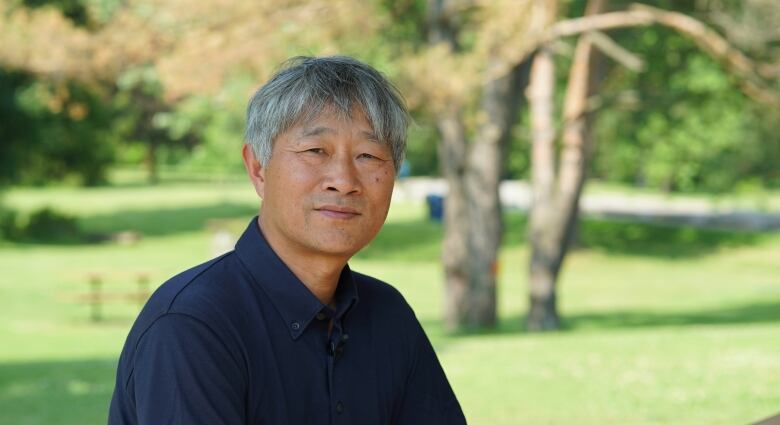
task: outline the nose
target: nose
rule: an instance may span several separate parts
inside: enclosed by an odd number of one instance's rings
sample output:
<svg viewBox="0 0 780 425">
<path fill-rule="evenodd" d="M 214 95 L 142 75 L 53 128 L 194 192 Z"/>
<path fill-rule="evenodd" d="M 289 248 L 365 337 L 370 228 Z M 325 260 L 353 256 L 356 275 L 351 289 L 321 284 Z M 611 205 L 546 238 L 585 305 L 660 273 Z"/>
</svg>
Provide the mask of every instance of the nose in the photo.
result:
<svg viewBox="0 0 780 425">
<path fill-rule="evenodd" d="M 326 175 L 323 181 L 323 189 L 327 191 L 334 191 L 345 195 L 360 193 L 361 186 L 357 168 L 349 155 L 345 154 L 339 154 L 331 157 L 327 168 Z"/>
</svg>

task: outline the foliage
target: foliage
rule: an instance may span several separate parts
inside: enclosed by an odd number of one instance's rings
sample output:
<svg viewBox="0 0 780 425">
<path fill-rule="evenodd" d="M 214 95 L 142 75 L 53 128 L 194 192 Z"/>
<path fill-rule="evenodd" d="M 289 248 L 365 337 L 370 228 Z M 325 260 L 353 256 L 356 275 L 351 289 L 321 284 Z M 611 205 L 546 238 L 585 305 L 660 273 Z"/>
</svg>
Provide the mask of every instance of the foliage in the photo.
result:
<svg viewBox="0 0 780 425">
<path fill-rule="evenodd" d="M 60 10 L 63 16 L 67 18 L 76 25 L 81 26 L 86 26 L 90 20 L 90 16 L 84 1 L 80 0 L 22 0 L 22 4 L 27 7 L 32 9 L 47 6 L 52 6 Z"/>
<path fill-rule="evenodd" d="M 414 123 L 409 132 L 409 139 L 407 143 L 407 161 L 410 166 L 410 174 L 416 176 L 436 176 L 440 175 L 439 162 L 437 148 L 437 140 L 438 134 L 433 126 L 427 122 L 420 120 Z"/>
<path fill-rule="evenodd" d="M 600 111 L 596 130 L 597 150 L 594 157 L 593 175 L 603 180 L 628 183 L 673 191 L 731 191 L 744 180 L 756 180 L 765 186 L 777 186 L 780 182 L 774 166 L 780 159 L 780 134 L 776 112 L 755 105 L 736 90 L 734 84 L 721 68 L 689 42 L 672 32 L 661 28 L 648 28 L 632 38 L 627 31 L 619 39 L 622 44 L 642 55 L 647 65 L 645 72 L 634 73 L 618 68 L 608 77 L 603 96 L 620 92 L 636 95 L 636 102 L 609 107 Z"/>
<path fill-rule="evenodd" d="M 19 240 L 19 228 L 17 223 L 18 215 L 16 211 L 4 208 L 0 205 L 0 239 L 11 240 Z"/>
<path fill-rule="evenodd" d="M 16 72 L 4 72 L 0 69 L 0 114 L 3 124 L 0 128 L 0 151 L 0 185 L 18 179 L 17 165 L 26 154 L 25 150 L 26 140 L 31 132 L 36 131 L 35 119 L 19 107 L 16 92 L 17 87 L 31 84 L 30 78 L 22 73 Z"/>
<path fill-rule="evenodd" d="M 60 213 L 50 208 L 44 208 L 34 212 L 29 217 L 26 224 L 20 232 L 23 238 L 41 242 L 50 242 L 55 241 L 59 242 L 68 241 L 73 241 L 79 238 L 80 234 L 80 230 L 75 217 Z"/>
<path fill-rule="evenodd" d="M 482 119 L 474 113 L 481 81 L 487 75 L 485 55 L 496 50 L 503 59 L 523 55 L 534 40 L 522 34 L 532 23 L 532 2 L 500 1 L 461 6 L 454 14 L 460 27 L 457 52 L 427 47 L 427 2 L 423 0 L 321 1 L 298 3 L 277 0 L 261 3 L 243 0 L 226 7 L 216 0 L 150 2 L 146 0 L 10 0 L 0 4 L 0 116 L 5 124 L 0 129 L 0 182 L 42 184 L 58 180 L 97 185 L 105 180 L 105 169 L 113 162 L 147 165 L 151 173 L 157 163 L 190 169 L 230 172 L 241 168 L 236 152 L 242 138 L 244 106 L 249 94 L 284 58 L 297 54 L 352 54 L 375 65 L 400 84 L 412 106 L 417 124 L 410 134 L 408 155 L 414 175 L 439 174 L 433 111 L 455 102 L 464 105 L 469 136 Z M 599 179 L 677 191 L 728 191 L 739 187 L 780 186 L 780 117 L 747 101 L 721 67 L 670 30 L 652 27 L 609 32 L 615 41 L 644 58 L 648 68 L 639 74 L 614 66 L 601 97 L 592 174 Z M 753 56 L 769 61 L 777 52 L 771 40 L 778 7 L 770 1 L 684 3 L 657 0 L 646 3 L 708 18 Z M 525 178 L 530 167 L 526 115 L 522 115 L 506 158 L 506 178 Z M 572 39 L 559 44 L 558 93 L 562 94 Z M 562 17 L 581 16 L 585 1 L 562 1 Z M 615 8 L 625 8 L 630 1 L 614 0 Z"/>
<path fill-rule="evenodd" d="M 0 210 L 0 238 L 12 241 L 18 241 L 44 243 L 66 243 L 80 241 L 83 235 L 75 217 L 59 212 L 50 207 L 45 207 L 34 211 L 25 217 L 12 210 Z"/>
<path fill-rule="evenodd" d="M 91 89 L 76 82 L 57 82 L 35 79 L 30 75 L 18 72 L 7 72 L 0 69 L 0 94 L 3 100 L 0 109 L 4 124 L 0 129 L 2 142 L 0 181 L 33 184 L 72 179 L 87 185 L 95 185 L 105 181 L 106 166 L 112 161 L 114 148 L 118 138 L 110 126 L 116 112 L 105 105 L 101 98 Z"/>
<path fill-rule="evenodd" d="M 170 162 L 186 170 L 208 171 L 218 174 L 239 173 L 244 169 L 240 152 L 244 137 L 244 113 L 248 96 L 255 84 L 246 78 L 234 78 L 229 80 L 216 96 L 195 95 L 183 100 L 167 115 L 158 115 L 158 123 L 166 128 L 173 139 L 187 133 L 197 134 L 200 141 L 186 156 L 175 158 Z"/>
</svg>

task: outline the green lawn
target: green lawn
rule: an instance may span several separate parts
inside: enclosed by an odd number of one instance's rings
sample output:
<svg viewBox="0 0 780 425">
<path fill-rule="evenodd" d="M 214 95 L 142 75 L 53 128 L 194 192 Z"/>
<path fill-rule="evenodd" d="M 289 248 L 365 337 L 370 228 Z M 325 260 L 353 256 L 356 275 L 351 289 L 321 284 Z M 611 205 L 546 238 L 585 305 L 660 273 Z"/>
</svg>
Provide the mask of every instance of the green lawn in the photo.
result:
<svg viewBox="0 0 780 425">
<path fill-rule="evenodd" d="M 586 221 L 580 229 L 580 246 L 567 260 L 561 282 L 561 306 L 566 328 L 555 334 L 526 334 L 521 329 L 525 305 L 527 248 L 523 242 L 525 219 L 516 213 L 508 216 L 506 241 L 500 264 L 500 325 L 496 331 L 446 336 L 441 329 L 442 273 L 438 262 L 441 225 L 426 222 L 422 205 L 393 205 L 388 223 L 376 241 L 352 261 L 353 268 L 394 283 L 410 301 L 428 332 L 471 424 L 745 424 L 780 411 L 780 235 L 739 234 L 655 226 Z M 77 216 L 84 232 L 93 235 L 125 230 L 139 231 L 143 238 L 134 245 L 82 243 L 58 244 L 0 243 L 0 424 L 105 424 L 116 359 L 138 306 L 128 303 L 111 304 L 102 323 L 90 323 L 88 307 L 71 300 L 72 293 L 85 291 L 88 273 L 104 273 L 108 287 L 132 291 L 137 272 L 149 273 L 157 284 L 172 274 L 211 257 L 210 219 L 227 219 L 229 228 L 240 231 L 257 209 L 251 187 L 239 180 L 219 184 L 178 182 L 151 188 L 138 185 L 91 189 L 54 188 L 10 190 L 4 202 L 26 212 L 47 205 Z"/>
</svg>

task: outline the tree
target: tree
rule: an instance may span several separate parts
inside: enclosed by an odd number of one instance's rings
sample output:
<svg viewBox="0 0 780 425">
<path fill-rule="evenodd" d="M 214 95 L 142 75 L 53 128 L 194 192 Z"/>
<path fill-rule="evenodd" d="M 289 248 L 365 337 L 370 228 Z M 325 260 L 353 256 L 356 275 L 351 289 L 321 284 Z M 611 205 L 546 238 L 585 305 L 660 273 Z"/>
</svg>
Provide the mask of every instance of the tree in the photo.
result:
<svg viewBox="0 0 780 425">
<path fill-rule="evenodd" d="M 445 275 L 445 328 L 451 330 L 493 327 L 496 322 L 496 285 L 499 250 L 503 228 L 498 187 L 505 170 L 505 155 L 512 127 L 517 119 L 522 89 L 527 80 L 528 68 L 524 63 L 512 64 L 505 61 L 504 40 L 496 36 L 496 28 L 484 24 L 493 22 L 487 19 L 473 23 L 477 28 L 474 32 L 484 36 L 484 44 L 465 50 L 460 39 L 463 26 L 470 25 L 463 16 L 458 16 L 459 2 L 429 1 L 428 61 L 441 55 L 449 55 L 472 72 L 460 74 L 464 81 L 446 81 L 449 76 L 430 70 L 423 75 L 442 78 L 433 91 L 430 86 L 426 92 L 432 99 L 439 98 L 432 110 L 440 133 L 439 154 L 442 173 L 448 185 L 444 214 L 444 237 L 442 245 L 442 258 Z M 490 15 L 501 8 L 482 10 Z M 477 120 L 470 120 L 469 114 L 477 116 Z M 458 85 L 468 88 L 458 90 Z M 521 13 L 527 9 L 519 7 Z"/>
<path fill-rule="evenodd" d="M 590 39 L 581 36 L 577 43 L 569 74 L 567 91 L 564 102 L 562 143 L 560 157 L 560 165 L 556 167 L 555 158 L 554 90 L 555 81 L 554 64 L 550 46 L 541 46 L 534 59 L 528 93 L 532 119 L 532 182 L 533 200 L 529 222 L 531 252 L 529 286 L 529 307 L 527 326 L 532 331 L 555 329 L 560 325 L 556 305 L 556 290 L 555 285 L 568 245 L 572 238 L 578 214 L 578 202 L 584 185 L 588 156 L 592 142 L 591 138 L 592 114 L 587 109 L 587 99 L 597 92 L 598 78 L 596 69 L 601 61 Z M 607 0 L 590 0 L 586 9 L 586 16 L 592 16 L 603 11 Z M 550 1 L 547 16 L 547 22 L 554 22 L 556 16 L 555 3 Z"/>
<path fill-rule="evenodd" d="M 263 2 L 245 1 L 234 2 L 227 9 L 221 1 L 205 0 L 183 2 L 176 0 L 159 1 L 137 0 L 97 3 L 80 0 L 11 0 L 0 3 L 0 63 L 4 68 L 28 74 L 37 81 L 54 85 L 77 84 L 101 96 L 107 110 L 117 105 L 126 112 L 115 125 L 122 128 L 123 142 L 144 145 L 146 152 L 144 160 L 151 183 L 158 179 L 157 166 L 161 149 L 191 148 L 200 136 L 168 127 L 186 120 L 172 119 L 181 103 L 195 95 L 216 95 L 226 80 L 249 74 L 255 82 L 264 80 L 291 51 L 326 52 L 338 45 L 356 44 L 374 31 L 373 5 L 350 1 L 289 2 L 280 0 Z M 323 16 L 331 16 L 326 25 L 318 20 Z M 240 132 L 224 136 L 240 139 Z M 190 130 L 196 131 L 205 126 L 193 125 Z M 115 134 L 118 128 L 102 128 Z M 53 118 L 61 117 L 60 111 L 54 111 Z"/>
<path fill-rule="evenodd" d="M 531 105 L 533 126 L 532 182 L 534 199 L 529 222 L 532 253 L 531 257 L 529 298 L 531 303 L 526 324 L 529 330 L 555 330 L 560 326 L 556 300 L 556 281 L 569 247 L 578 216 L 578 204 L 586 178 L 588 157 L 592 147 L 591 132 L 593 112 L 588 110 L 587 101 L 598 89 L 598 60 L 594 53 L 594 42 L 585 36 L 580 36 L 573 58 L 563 112 L 563 131 L 559 159 L 556 164 L 554 139 L 556 134 L 553 124 L 553 62 L 548 47 L 542 46 L 535 56 L 528 93 Z M 719 61 L 736 77 L 738 85 L 748 96 L 780 111 L 780 93 L 771 89 L 771 84 L 758 70 L 762 69 L 718 34 L 697 20 L 685 15 L 644 6 L 635 6 L 630 11 L 601 13 L 605 7 L 605 0 L 590 0 L 585 17 L 552 23 L 555 7 L 553 2 L 548 3 L 549 38 L 591 30 L 659 24 L 669 27 L 692 39 L 701 49 Z M 601 47 L 602 52 L 615 54 L 608 48 Z"/>
</svg>

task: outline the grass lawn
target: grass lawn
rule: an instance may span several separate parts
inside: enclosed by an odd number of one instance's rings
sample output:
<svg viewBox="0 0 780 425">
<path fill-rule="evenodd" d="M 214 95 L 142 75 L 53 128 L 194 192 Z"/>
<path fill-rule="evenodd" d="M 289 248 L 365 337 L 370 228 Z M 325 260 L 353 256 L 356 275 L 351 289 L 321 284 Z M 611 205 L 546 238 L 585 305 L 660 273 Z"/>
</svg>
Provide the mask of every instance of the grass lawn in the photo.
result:
<svg viewBox="0 0 780 425">
<path fill-rule="evenodd" d="M 563 332 L 530 335 L 521 329 L 525 309 L 527 248 L 524 242 L 524 217 L 510 213 L 500 266 L 500 325 L 495 331 L 446 336 L 441 327 L 442 273 L 438 260 L 441 225 L 426 221 L 423 205 L 393 205 L 389 221 L 378 238 L 351 262 L 353 268 L 391 282 L 408 298 L 429 334 L 471 424 L 746 424 L 780 411 L 780 235 L 739 234 L 587 220 L 580 229 L 580 245 L 567 260 L 561 280 L 561 310 L 566 322 Z M 257 209 L 251 186 L 241 181 L 224 181 L 219 184 L 181 182 L 152 187 L 137 185 L 90 189 L 65 188 L 15 189 L 5 193 L 5 203 L 27 212 L 48 205 L 78 217 L 81 228 L 90 235 L 133 229 L 143 236 L 136 244 L 100 243 L 45 244 L 0 242 L 0 424 L 105 424 L 118 353 L 139 306 L 130 303 L 112 303 L 105 309 L 102 323 L 89 322 L 89 308 L 72 300 L 73 293 L 86 291 L 88 273 L 103 273 L 107 288 L 133 291 L 137 273 L 149 273 L 154 284 L 211 256 L 212 236 L 208 228 L 211 219 L 225 219 L 229 228 L 240 232 Z"/>
</svg>

